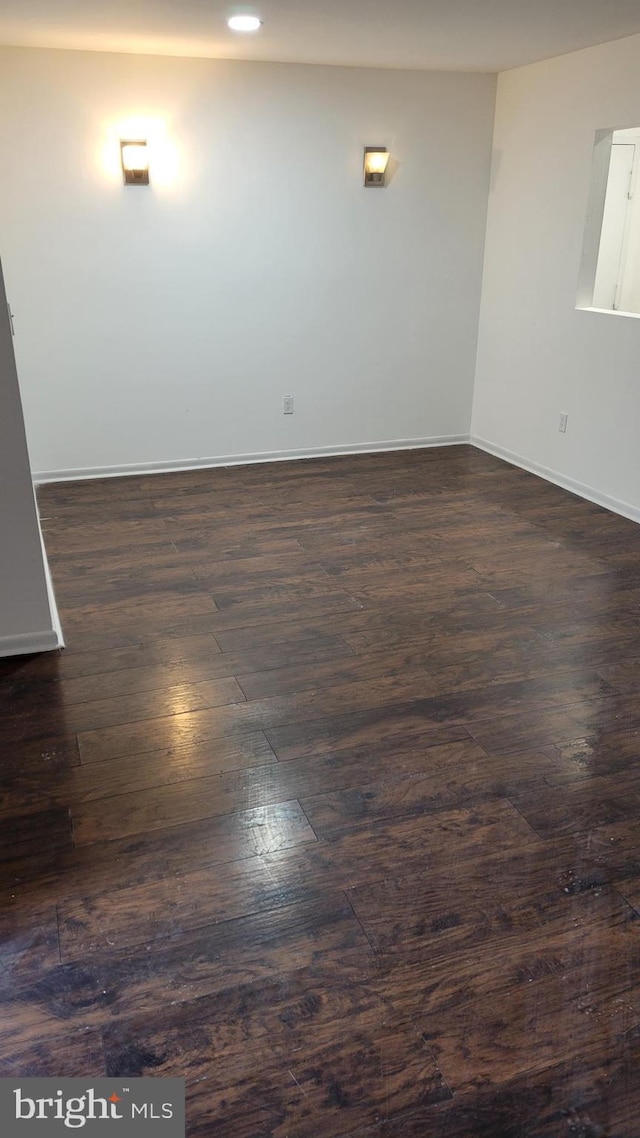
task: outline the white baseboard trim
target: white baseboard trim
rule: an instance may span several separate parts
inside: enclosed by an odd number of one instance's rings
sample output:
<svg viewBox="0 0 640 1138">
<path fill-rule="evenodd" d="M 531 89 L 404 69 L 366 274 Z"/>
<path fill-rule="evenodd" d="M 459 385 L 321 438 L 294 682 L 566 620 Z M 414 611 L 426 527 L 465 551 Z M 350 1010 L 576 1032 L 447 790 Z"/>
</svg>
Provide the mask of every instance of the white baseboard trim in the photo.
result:
<svg viewBox="0 0 640 1138">
<path fill-rule="evenodd" d="M 34 654 L 51 651 L 64 647 L 64 640 L 59 613 L 55 597 L 54 589 L 36 503 L 34 502 L 40 538 L 50 617 L 52 627 L 42 631 L 10 635 L 0 637 L 0 658 L 28 654 Z"/>
<path fill-rule="evenodd" d="M 526 458 L 478 436 L 471 435 L 470 441 L 473 446 L 529 472 L 540 476 L 550 482 L 593 503 L 640 524 L 640 509 L 624 501 L 605 494 L 589 486 Z"/>
<path fill-rule="evenodd" d="M 35 472 L 33 478 L 36 485 L 57 482 L 131 476 L 153 473 L 163 473 L 280 461 L 300 460 L 353 454 L 387 452 L 396 450 L 419 449 L 469 444 L 553 483 L 566 490 L 640 524 L 640 508 L 613 497 L 476 435 L 460 434 L 412 439 L 399 439 L 282 451 L 270 451 L 194 459 L 190 459 Z M 55 647 L 64 645 L 50 574 L 47 565 L 48 583 L 54 627 L 59 638 Z"/>
<path fill-rule="evenodd" d="M 17 655 L 40 653 L 54 650 L 62 646 L 60 641 L 58 632 L 54 630 L 16 635 L 12 636 L 0 637 L 0 658 Z"/>
<path fill-rule="evenodd" d="M 65 648 L 64 636 L 61 623 L 53 586 L 53 582 L 45 548 L 43 542 L 43 554 L 48 596 L 54 635 L 56 639 L 55 648 Z"/>
<path fill-rule="evenodd" d="M 44 631 L 0 637 L 0 658 L 17 655 L 40 653 L 64 648 L 65 644 L 59 613 L 55 597 L 50 569 L 43 540 L 41 528 L 40 535 L 42 550 L 52 628 Z"/>
<path fill-rule="evenodd" d="M 55 482 L 129 476 L 140 474 L 178 472 L 182 470 L 200 469 L 281 461 L 298 460 L 363 453 L 373 453 L 409 449 L 416 449 L 469 444 L 469 434 L 462 434 L 413 439 L 400 439 L 312 448 L 303 448 L 287 451 L 271 451 L 195 459 L 174 460 L 103 467 L 81 468 L 33 472 L 33 480 L 38 485 Z"/>
</svg>

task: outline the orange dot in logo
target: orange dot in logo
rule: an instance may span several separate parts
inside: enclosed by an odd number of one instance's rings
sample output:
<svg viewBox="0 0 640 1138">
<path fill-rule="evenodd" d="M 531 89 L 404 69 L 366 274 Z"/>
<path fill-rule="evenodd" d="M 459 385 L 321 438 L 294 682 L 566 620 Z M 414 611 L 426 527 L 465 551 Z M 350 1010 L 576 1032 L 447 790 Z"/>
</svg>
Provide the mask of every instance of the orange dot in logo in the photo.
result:
<svg viewBox="0 0 640 1138">
<path fill-rule="evenodd" d="M 109 1100 L 110 1102 L 115 1103 L 122 1101 L 120 1097 L 114 1092 L 110 1097 Z"/>
</svg>

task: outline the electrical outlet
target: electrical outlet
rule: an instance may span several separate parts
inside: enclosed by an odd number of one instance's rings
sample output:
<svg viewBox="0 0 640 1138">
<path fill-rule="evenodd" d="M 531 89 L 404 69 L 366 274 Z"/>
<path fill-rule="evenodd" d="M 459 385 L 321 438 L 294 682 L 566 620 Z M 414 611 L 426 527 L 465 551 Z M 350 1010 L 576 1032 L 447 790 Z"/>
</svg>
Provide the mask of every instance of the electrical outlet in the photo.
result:
<svg viewBox="0 0 640 1138">
<path fill-rule="evenodd" d="M 567 427 L 568 417 L 568 413 L 561 413 L 559 419 L 559 423 L 558 430 L 562 433 L 566 433 Z"/>
<path fill-rule="evenodd" d="M 283 414 L 290 415 L 294 413 L 294 397 L 290 395 L 283 398 Z"/>
</svg>

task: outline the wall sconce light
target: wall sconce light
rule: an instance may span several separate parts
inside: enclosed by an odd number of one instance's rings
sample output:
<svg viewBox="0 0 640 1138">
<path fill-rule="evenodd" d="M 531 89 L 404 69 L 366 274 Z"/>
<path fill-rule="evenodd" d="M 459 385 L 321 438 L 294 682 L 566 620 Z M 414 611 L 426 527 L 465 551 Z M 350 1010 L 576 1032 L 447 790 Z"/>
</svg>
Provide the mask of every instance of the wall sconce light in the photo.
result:
<svg viewBox="0 0 640 1138">
<path fill-rule="evenodd" d="M 149 163 L 146 140 L 131 141 L 122 139 L 120 143 L 121 151 L 121 157 L 124 185 L 149 185 Z"/>
<path fill-rule="evenodd" d="M 384 187 L 386 183 L 385 178 L 388 161 L 390 156 L 388 151 L 385 147 L 377 146 L 368 146 L 364 148 L 364 187 Z"/>
</svg>

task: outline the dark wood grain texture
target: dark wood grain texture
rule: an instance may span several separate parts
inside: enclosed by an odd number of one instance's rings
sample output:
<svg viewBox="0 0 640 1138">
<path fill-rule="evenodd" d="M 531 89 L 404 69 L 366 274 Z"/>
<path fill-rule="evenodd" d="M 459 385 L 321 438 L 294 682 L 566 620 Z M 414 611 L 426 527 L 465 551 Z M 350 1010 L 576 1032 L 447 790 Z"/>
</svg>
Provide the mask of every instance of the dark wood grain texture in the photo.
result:
<svg viewBox="0 0 640 1138">
<path fill-rule="evenodd" d="M 0 661 L 0 1075 L 185 1076 L 189 1136 L 254 1138 L 640 1138 L 640 528 L 477 450 L 461 446 L 59 484 L 39 489 L 43 528 L 67 640 L 65 652 Z"/>
</svg>

